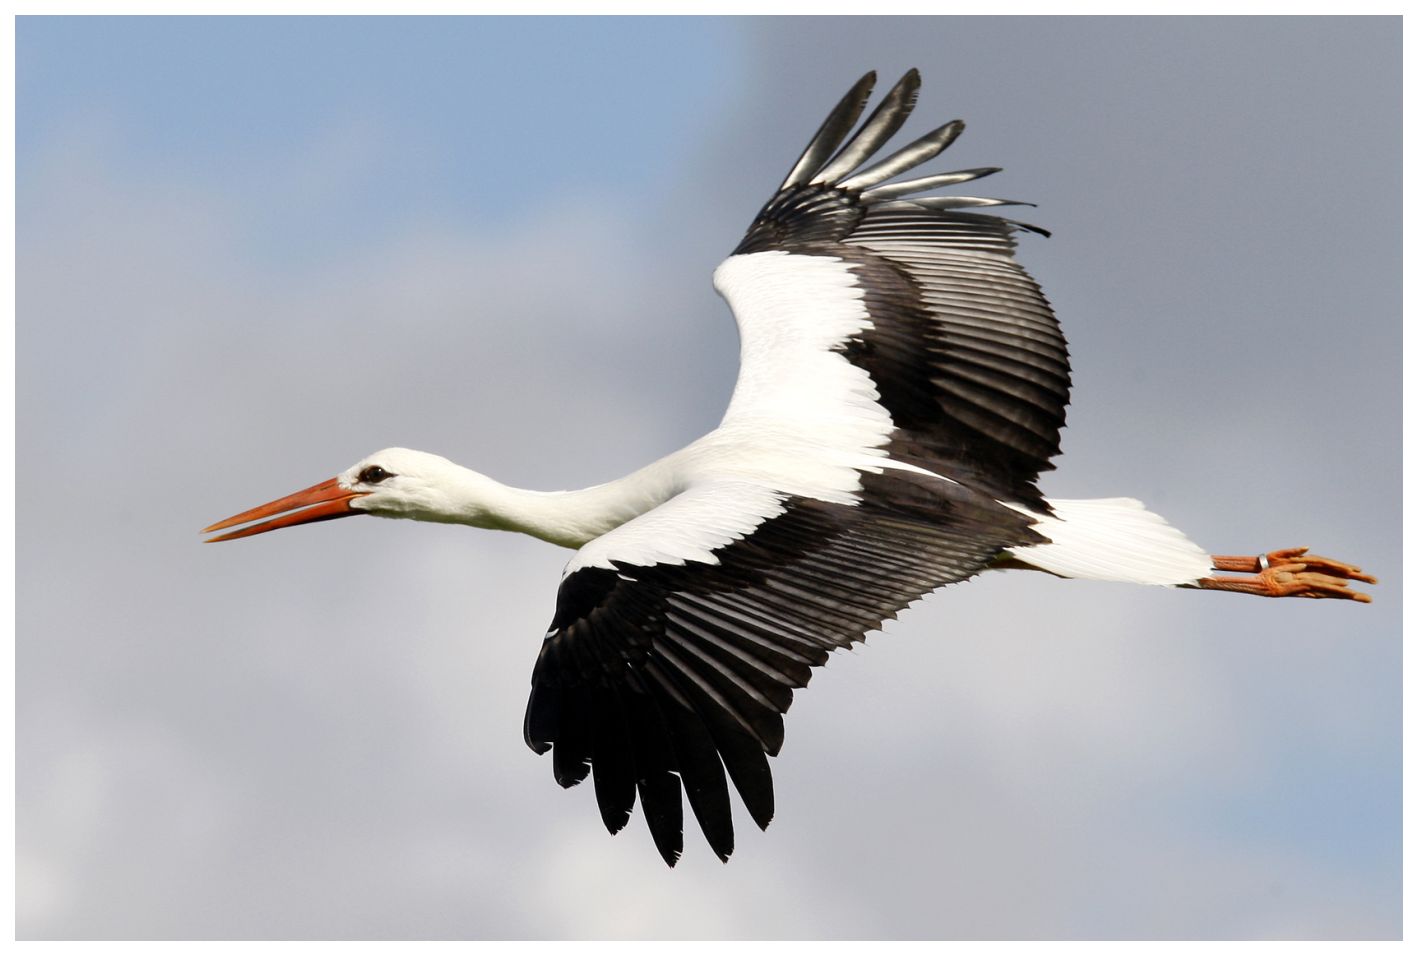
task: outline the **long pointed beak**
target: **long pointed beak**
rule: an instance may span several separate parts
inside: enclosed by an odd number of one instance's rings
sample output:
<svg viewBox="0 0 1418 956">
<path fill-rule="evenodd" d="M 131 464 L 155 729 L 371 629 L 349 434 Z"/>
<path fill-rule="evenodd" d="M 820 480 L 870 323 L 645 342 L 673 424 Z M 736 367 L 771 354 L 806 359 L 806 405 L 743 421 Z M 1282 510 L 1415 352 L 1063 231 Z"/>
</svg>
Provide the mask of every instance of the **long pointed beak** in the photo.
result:
<svg viewBox="0 0 1418 956">
<path fill-rule="evenodd" d="M 350 503 L 367 492 L 354 492 L 339 485 L 337 479 L 333 478 L 314 486 L 233 516 L 203 529 L 204 534 L 254 522 L 260 522 L 208 539 L 207 543 L 231 540 L 290 526 L 350 516 L 363 513 L 352 508 Z"/>
</svg>

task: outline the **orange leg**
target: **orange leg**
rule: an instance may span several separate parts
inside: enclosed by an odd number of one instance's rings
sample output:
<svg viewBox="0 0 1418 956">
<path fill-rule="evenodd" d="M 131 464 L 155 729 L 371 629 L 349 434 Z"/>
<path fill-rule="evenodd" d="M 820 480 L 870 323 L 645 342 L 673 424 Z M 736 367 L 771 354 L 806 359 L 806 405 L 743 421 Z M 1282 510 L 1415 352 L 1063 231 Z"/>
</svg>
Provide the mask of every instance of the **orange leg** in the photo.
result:
<svg viewBox="0 0 1418 956">
<path fill-rule="evenodd" d="M 1199 588 L 1230 591 L 1272 597 L 1342 598 L 1368 603 L 1372 600 L 1368 594 L 1350 589 L 1349 584 L 1353 580 L 1376 585 L 1377 579 L 1364 573 L 1356 566 L 1326 558 L 1307 554 L 1308 548 L 1292 548 L 1274 551 L 1262 556 L 1212 556 L 1213 570 L 1242 573 L 1244 577 L 1210 577 L 1199 579 L 1194 586 Z"/>
</svg>

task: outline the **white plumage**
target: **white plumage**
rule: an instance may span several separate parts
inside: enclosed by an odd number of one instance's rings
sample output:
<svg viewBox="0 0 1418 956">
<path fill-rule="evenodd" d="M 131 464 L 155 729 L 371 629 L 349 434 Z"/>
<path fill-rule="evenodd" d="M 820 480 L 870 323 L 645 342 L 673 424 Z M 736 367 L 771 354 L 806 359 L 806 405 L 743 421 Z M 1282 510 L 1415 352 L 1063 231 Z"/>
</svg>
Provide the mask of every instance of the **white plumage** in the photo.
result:
<svg viewBox="0 0 1418 956">
<path fill-rule="evenodd" d="M 785 495 L 758 481 L 720 479 L 694 482 L 685 491 L 608 532 L 582 545 L 567 565 L 563 578 L 585 568 L 616 569 L 617 563 L 638 566 L 681 566 L 692 563 L 716 565 L 721 562 L 716 552 L 748 536 L 766 520 L 782 514 Z"/>
<path fill-rule="evenodd" d="M 1068 578 L 1169 586 L 1192 585 L 1213 572 L 1211 556 L 1159 516 L 1147 510 L 1140 501 L 1130 498 L 1075 500 L 1049 499 L 1054 515 L 1034 515 L 1034 528 L 1049 539 L 1048 543 L 1010 550 L 1013 556 L 1035 568 Z"/>
<path fill-rule="evenodd" d="M 733 311 L 741 339 L 739 376 L 720 429 L 760 429 L 764 440 L 802 441 L 803 437 L 848 456 L 856 466 L 862 454 L 878 457 L 894 426 L 868 373 L 835 350 L 873 326 L 861 286 L 846 263 L 833 257 L 794 255 L 782 250 L 731 256 L 714 273 L 714 285 Z"/>
</svg>

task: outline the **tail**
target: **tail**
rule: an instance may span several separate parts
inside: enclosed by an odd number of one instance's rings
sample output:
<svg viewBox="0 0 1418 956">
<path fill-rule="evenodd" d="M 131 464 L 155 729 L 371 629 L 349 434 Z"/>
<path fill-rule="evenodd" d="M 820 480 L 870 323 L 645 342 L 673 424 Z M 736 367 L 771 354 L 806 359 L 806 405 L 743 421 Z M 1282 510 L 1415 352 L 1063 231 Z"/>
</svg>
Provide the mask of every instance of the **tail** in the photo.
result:
<svg viewBox="0 0 1418 956">
<path fill-rule="evenodd" d="M 1162 518 L 1146 509 L 1141 502 L 1130 498 L 1049 501 L 1055 515 L 1038 515 L 1016 505 L 1011 506 L 1036 518 L 1035 530 L 1049 539 L 1049 543 L 1010 549 L 1007 556 L 1028 566 L 1064 577 L 1168 586 L 1190 585 L 1212 573 L 1212 557 Z"/>
</svg>

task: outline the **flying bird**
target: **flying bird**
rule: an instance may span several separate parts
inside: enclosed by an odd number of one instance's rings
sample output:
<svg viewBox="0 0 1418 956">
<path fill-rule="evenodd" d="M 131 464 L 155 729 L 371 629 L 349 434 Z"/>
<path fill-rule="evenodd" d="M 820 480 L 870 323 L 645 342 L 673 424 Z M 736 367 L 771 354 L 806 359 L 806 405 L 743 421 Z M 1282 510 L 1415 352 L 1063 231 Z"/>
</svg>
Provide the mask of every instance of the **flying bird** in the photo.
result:
<svg viewBox="0 0 1418 956">
<path fill-rule="evenodd" d="M 1037 486 L 1057 453 L 1071 386 L 1065 339 L 1042 291 L 1014 258 L 1017 237 L 1045 230 L 983 211 L 1011 202 L 937 192 L 999 171 L 986 167 L 898 178 L 940 155 L 964 129 L 954 120 L 875 160 L 913 110 L 921 80 L 911 69 L 858 127 L 876 78 L 868 72 L 833 109 L 713 279 L 739 325 L 740 373 L 722 422 L 703 438 L 623 478 L 583 490 L 547 493 L 512 488 L 436 455 L 394 447 L 375 453 L 330 480 L 209 526 L 215 542 L 356 514 L 522 532 L 575 551 L 562 576 L 553 617 L 534 665 L 523 735 L 534 752 L 551 752 L 554 777 L 565 788 L 591 777 L 603 822 L 612 834 L 625 826 L 638 799 L 656 847 L 671 866 L 682 854 L 684 798 L 715 854 L 727 861 L 734 845 L 729 782 L 754 822 L 765 829 L 775 812 L 769 761 L 783 743 L 783 715 L 816 668 L 930 592 L 990 569 L 1033 569 L 1059 576 L 1280 597 L 1370 599 L 1349 584 L 1377 581 L 1354 566 L 1293 548 L 1246 556 L 1211 555 L 1134 499 L 1051 500 Z"/>
</svg>

